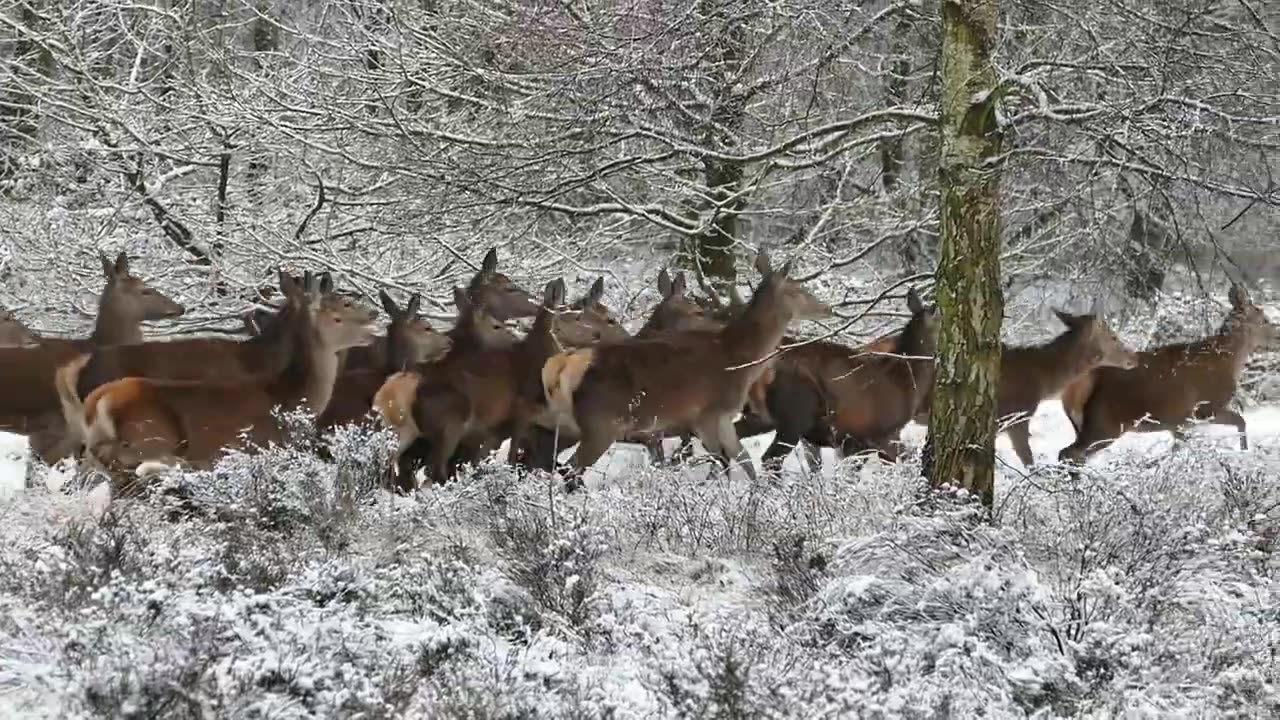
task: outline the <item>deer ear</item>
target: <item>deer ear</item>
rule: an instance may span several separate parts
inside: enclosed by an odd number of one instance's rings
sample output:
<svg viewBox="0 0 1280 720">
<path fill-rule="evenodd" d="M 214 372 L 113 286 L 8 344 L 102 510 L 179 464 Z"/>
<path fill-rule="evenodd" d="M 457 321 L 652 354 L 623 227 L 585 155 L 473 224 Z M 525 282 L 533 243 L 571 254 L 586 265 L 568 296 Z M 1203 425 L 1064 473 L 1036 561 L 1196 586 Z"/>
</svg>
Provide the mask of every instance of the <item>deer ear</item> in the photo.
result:
<svg viewBox="0 0 1280 720">
<path fill-rule="evenodd" d="M 729 287 L 730 305 L 731 308 L 741 308 L 747 304 L 735 283 Z"/>
<path fill-rule="evenodd" d="M 683 271 L 678 273 L 675 279 L 671 284 L 670 291 L 670 295 L 675 296 L 684 296 L 687 290 L 687 280 L 686 275 Z"/>
<path fill-rule="evenodd" d="M 113 270 L 115 275 L 118 277 L 123 277 L 129 275 L 129 258 L 123 250 L 118 255 L 115 261 Z"/>
<path fill-rule="evenodd" d="M 293 303 L 297 301 L 303 291 L 298 281 L 289 273 L 281 269 L 277 271 L 278 275 L 278 282 L 281 293 L 285 296 L 287 302 Z"/>
<path fill-rule="evenodd" d="M 333 292 L 334 284 L 330 271 L 326 271 L 318 275 L 318 291 L 324 294 L 329 294 Z"/>
<path fill-rule="evenodd" d="M 1053 312 L 1063 324 L 1069 328 L 1074 328 L 1079 324 L 1077 316 L 1055 308 Z"/>
<path fill-rule="evenodd" d="M 453 289 L 453 295 L 454 303 L 460 313 L 465 313 L 471 308 L 471 302 L 466 292 L 462 287 L 455 286 Z"/>
<path fill-rule="evenodd" d="M 1250 300 L 1247 290 L 1240 284 L 1233 282 L 1229 291 L 1229 299 L 1233 308 L 1240 309 L 1249 304 Z"/>
<path fill-rule="evenodd" d="M 498 257 L 496 247 L 491 247 L 486 254 L 482 262 L 481 271 L 482 273 L 489 274 L 496 272 L 498 261 Z"/>
<path fill-rule="evenodd" d="M 544 289 L 544 295 L 542 303 L 545 309 L 552 310 L 559 308 L 562 304 L 562 296 L 560 288 L 563 286 L 562 279 L 558 279 L 549 282 Z"/>
<path fill-rule="evenodd" d="M 603 276 L 599 276 L 590 289 L 586 297 L 586 304 L 596 304 L 600 302 L 603 297 L 604 291 L 604 280 Z"/>
<path fill-rule="evenodd" d="M 405 315 L 410 318 L 415 318 L 419 315 L 421 300 L 421 295 L 415 292 L 412 295 L 405 308 Z"/>
<path fill-rule="evenodd" d="M 907 297 L 907 304 L 909 309 L 912 314 L 917 314 L 923 312 L 925 308 L 924 304 L 919 295 L 914 287 L 908 288 Z"/>
<path fill-rule="evenodd" d="M 99 250 L 99 257 L 103 272 L 104 277 L 109 279 L 114 276 L 114 267 L 112 261 L 103 253 Z"/>
<path fill-rule="evenodd" d="M 777 274 L 782 277 L 785 278 L 789 277 L 791 271 L 792 265 L 792 261 L 789 260 L 778 272 Z"/>
<path fill-rule="evenodd" d="M 380 288 L 379 293 L 379 297 L 383 308 L 393 320 L 401 315 L 400 309 L 396 304 L 393 298 L 384 290 Z"/>
<path fill-rule="evenodd" d="M 671 285 L 672 281 L 667 269 L 663 268 L 660 272 L 657 279 L 657 288 L 660 294 L 664 299 L 670 295 Z"/>
<path fill-rule="evenodd" d="M 767 252 L 768 251 L 762 249 L 757 253 L 754 265 L 756 270 L 762 275 L 766 275 L 772 271 L 771 261 Z"/>
</svg>

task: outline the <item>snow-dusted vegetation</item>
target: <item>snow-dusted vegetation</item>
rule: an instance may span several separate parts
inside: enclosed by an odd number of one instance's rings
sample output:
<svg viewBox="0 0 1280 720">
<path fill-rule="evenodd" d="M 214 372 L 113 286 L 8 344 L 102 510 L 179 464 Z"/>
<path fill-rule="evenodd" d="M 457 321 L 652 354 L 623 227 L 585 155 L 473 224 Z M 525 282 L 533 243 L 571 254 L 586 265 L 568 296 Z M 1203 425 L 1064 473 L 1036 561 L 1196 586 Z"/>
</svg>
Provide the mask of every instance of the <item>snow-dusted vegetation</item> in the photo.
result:
<svg viewBox="0 0 1280 720">
<path fill-rule="evenodd" d="M 914 459 L 898 466 L 848 461 L 818 477 L 790 471 L 751 487 L 736 473 L 731 484 L 699 467 L 654 470 L 621 459 L 585 493 L 565 497 L 546 477 L 519 478 L 504 464 L 484 464 L 457 482 L 407 500 L 378 489 L 391 438 L 357 429 L 338 435 L 330 463 L 299 446 L 228 458 L 211 473 L 169 475 L 146 502 L 116 503 L 99 518 L 85 495 L 31 490 L 0 506 L 0 703 L 7 717 L 973 717 L 1265 717 L 1280 712 L 1280 546 L 1280 428 L 1266 411 L 1252 414 L 1254 450 L 1239 453 L 1217 431 L 1200 432 L 1176 449 L 1162 436 L 1126 439 L 1075 481 L 1052 466 L 1031 474 L 1001 472 L 996 525 L 979 522 L 979 506 L 953 496 L 927 496 Z M 1035 420 L 1037 445 L 1059 443 L 1060 408 L 1049 402 Z"/>
<path fill-rule="evenodd" d="M 276 271 L 328 273 L 354 313 L 386 293 L 442 331 L 459 321 L 455 299 L 494 249 L 503 277 L 536 304 L 558 277 L 575 301 L 600 277 L 609 315 L 636 334 L 658 301 L 659 270 L 688 273 L 688 290 L 715 314 L 764 283 L 752 262 L 762 248 L 832 314 L 788 329 L 855 348 L 904 328 L 908 296 L 983 325 L 986 340 L 941 352 L 954 379 L 996 344 L 1045 343 L 1092 304 L 1129 352 L 1207 337 L 1245 305 L 1279 323 L 1280 2 L 1175 0 L 483 0 L 0 0 L 0 303 L 48 347 L 89 338 L 111 278 L 133 276 L 132 293 L 100 345 L 245 336 L 271 305 L 297 310 Z M 65 418 L 46 391 L 39 407 L 15 407 L 76 353 L 34 363 L 0 350 L 0 718 L 1280 718 L 1280 405 L 1277 340 L 1257 321 L 1227 343 L 1232 403 L 1208 414 L 1248 421 L 1246 451 L 1229 425 L 1124 437 L 1072 476 L 1057 459 L 1077 437 L 1060 401 L 1042 402 L 1031 422 L 1032 469 L 998 436 L 993 507 L 926 479 L 926 427 L 907 424 L 899 463 L 827 454 L 816 473 L 794 456 L 756 481 L 716 472 L 707 454 L 656 467 L 639 444 L 616 443 L 587 474 L 583 492 L 564 493 L 562 475 L 514 470 L 504 448 L 450 482 L 399 495 L 386 489 L 398 439 L 377 421 L 318 434 L 313 418 L 291 416 L 289 443 L 231 452 L 211 469 L 158 468 L 141 497 L 112 498 L 106 482 L 67 457 L 50 469 Z M 773 434 L 743 440 L 758 463 Z M 1161 384 L 1177 399 L 1192 382 L 1179 375 Z M 962 411 L 941 426 L 983 426 Z M 208 359 L 191 352 L 179 371 Z"/>
</svg>

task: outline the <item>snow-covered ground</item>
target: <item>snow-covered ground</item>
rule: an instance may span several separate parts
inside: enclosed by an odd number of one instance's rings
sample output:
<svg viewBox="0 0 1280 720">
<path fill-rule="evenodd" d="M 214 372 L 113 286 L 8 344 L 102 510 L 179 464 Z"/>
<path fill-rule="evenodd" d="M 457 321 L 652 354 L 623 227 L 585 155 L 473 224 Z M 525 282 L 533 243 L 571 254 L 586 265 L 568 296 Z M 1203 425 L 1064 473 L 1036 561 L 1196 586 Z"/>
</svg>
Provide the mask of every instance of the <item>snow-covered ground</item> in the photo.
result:
<svg viewBox="0 0 1280 720">
<path fill-rule="evenodd" d="M 704 467 L 651 470 L 641 449 L 621 445 L 601 460 L 587 492 L 565 498 L 551 479 L 517 478 L 503 465 L 484 466 L 456 483 L 405 500 L 372 489 L 390 439 L 353 432 L 338 441 L 336 466 L 288 449 L 227 459 L 216 473 L 170 478 L 185 489 L 186 505 L 160 499 L 119 504 L 98 521 L 84 497 L 22 488 L 22 463 L 6 461 L 0 514 L 0 717 L 755 717 L 1275 717 L 1280 711 L 1280 487 L 1280 407 L 1247 412 L 1251 450 L 1241 453 L 1227 428 L 1204 429 L 1176 449 L 1167 435 L 1127 436 L 1074 481 L 1050 465 L 1026 474 L 1002 438 L 998 525 L 973 524 L 971 506 L 943 501 L 922 505 L 916 455 L 898 465 L 835 463 L 829 454 L 820 478 L 794 471 L 752 487 L 742 479 L 708 478 Z M 1034 451 L 1048 465 L 1072 435 L 1058 403 L 1046 403 L 1032 421 Z M 923 443 L 924 429 L 912 425 L 903 435 L 913 447 Z M 748 442 L 757 458 L 769 437 Z"/>
</svg>

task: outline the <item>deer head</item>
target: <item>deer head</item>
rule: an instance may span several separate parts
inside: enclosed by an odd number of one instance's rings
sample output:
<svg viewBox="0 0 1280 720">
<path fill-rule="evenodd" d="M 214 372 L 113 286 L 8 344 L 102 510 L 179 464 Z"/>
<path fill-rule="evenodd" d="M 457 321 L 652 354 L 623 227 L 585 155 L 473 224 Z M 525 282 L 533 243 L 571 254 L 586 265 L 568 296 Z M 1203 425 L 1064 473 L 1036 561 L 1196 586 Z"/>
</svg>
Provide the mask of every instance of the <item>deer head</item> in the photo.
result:
<svg viewBox="0 0 1280 720">
<path fill-rule="evenodd" d="M 176 318 L 184 314 L 184 307 L 130 273 L 128 256 L 122 251 L 113 262 L 100 253 L 100 260 L 107 283 L 103 293 L 101 314 L 107 314 L 121 321 L 135 323 L 142 321 Z"/>
<path fill-rule="evenodd" d="M 482 262 L 481 268 L 469 284 L 466 294 L 471 303 L 483 307 L 496 318 L 503 321 L 511 319 L 536 316 L 540 306 L 533 296 L 518 286 L 506 275 L 497 271 L 498 256 L 495 248 L 490 248 Z"/>
<path fill-rule="evenodd" d="M 31 347 L 39 344 L 39 340 L 24 323 L 20 320 L 8 309 L 0 308 L 0 347 Z"/>
<path fill-rule="evenodd" d="M 454 287 L 454 301 L 459 310 L 457 326 L 480 347 L 497 349 L 513 347 L 518 341 L 516 335 L 483 304 L 473 301 L 463 289 Z"/>
<path fill-rule="evenodd" d="M 447 335 L 434 329 L 428 322 L 419 316 L 421 296 L 414 292 L 403 310 L 384 290 L 379 292 L 382 305 L 389 318 L 387 332 L 388 346 L 394 357 L 393 364 L 402 369 L 411 365 L 438 360 L 450 351 L 452 343 Z"/>
<path fill-rule="evenodd" d="M 1095 302 L 1094 306 L 1089 314 L 1077 315 L 1058 310 L 1054 311 L 1059 320 L 1078 335 L 1083 346 L 1090 365 L 1132 369 L 1138 365 L 1138 353 L 1123 343 L 1101 315 L 1101 305 Z"/>
<path fill-rule="evenodd" d="M 571 305 L 569 309 L 579 311 L 580 316 L 579 320 L 593 331 L 597 342 L 615 342 L 631 337 L 602 301 L 604 290 L 604 277 L 598 277 L 586 295 Z M 567 341 L 562 338 L 563 343 L 574 344 Z"/>
<path fill-rule="evenodd" d="M 819 300 L 801 283 L 790 278 L 791 262 L 786 263 L 780 270 L 774 270 L 768 255 L 763 249 L 756 255 L 755 268 L 764 277 L 752 298 L 751 304 L 766 302 L 792 320 L 813 320 L 827 318 L 833 314 L 830 306 Z"/>
<path fill-rule="evenodd" d="M 1224 323 L 1224 330 L 1233 333 L 1240 333 L 1243 338 L 1245 347 L 1249 351 L 1268 344 L 1279 334 L 1277 326 L 1267 316 L 1262 308 L 1253 303 L 1247 290 L 1243 285 L 1233 282 L 1228 294 L 1232 309 Z"/>
</svg>

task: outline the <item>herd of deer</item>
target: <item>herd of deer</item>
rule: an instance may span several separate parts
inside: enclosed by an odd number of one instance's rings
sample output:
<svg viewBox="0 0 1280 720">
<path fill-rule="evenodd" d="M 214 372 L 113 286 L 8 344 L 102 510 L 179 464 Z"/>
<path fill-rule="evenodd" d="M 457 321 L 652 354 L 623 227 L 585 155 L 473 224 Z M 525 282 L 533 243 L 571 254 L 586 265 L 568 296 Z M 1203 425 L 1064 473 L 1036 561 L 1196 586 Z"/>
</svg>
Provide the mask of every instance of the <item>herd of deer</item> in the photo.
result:
<svg viewBox="0 0 1280 720">
<path fill-rule="evenodd" d="M 934 309 L 908 290 L 909 320 L 901 330 L 860 347 L 786 337 L 789 322 L 831 316 L 831 310 L 761 252 L 754 266 L 762 276 L 749 301 L 691 298 L 682 274 L 657 279 L 662 298 L 638 333 L 629 336 L 602 302 L 603 278 L 584 297 L 569 304 L 563 280 L 550 282 L 539 302 L 498 270 L 493 248 L 467 288 L 454 288 L 459 320 L 445 333 L 419 318 L 416 293 L 402 309 L 384 290 L 380 298 L 388 320 L 385 336 L 375 336 L 370 327 L 378 313 L 335 289 L 329 276 L 279 274 L 280 305 L 247 313 L 248 339 L 196 337 L 146 342 L 139 323 L 182 315 L 185 308 L 130 273 L 127 256 L 102 260 L 106 281 L 93 334 L 82 340 L 37 337 L 10 313 L 0 314 L 0 430 L 28 436 L 34 454 L 47 463 L 83 453 L 112 479 L 113 495 L 134 490 L 139 467 L 148 461 L 208 468 L 226 449 L 286 441 L 274 409 L 304 409 L 316 415 L 321 430 L 360 421 L 374 412 L 399 436 L 395 485 L 405 493 L 414 490 L 419 467 L 439 483 L 509 439 L 508 461 L 530 468 L 555 469 L 559 450 L 577 444 L 566 473 L 568 490 L 579 486 L 582 474 L 616 441 L 644 443 L 660 463 L 664 435 L 696 436 L 725 469 L 736 460 L 753 480 L 756 472 L 739 438 L 777 431 L 764 462 L 777 465 L 798 445 L 815 470 L 819 446 L 845 454 L 873 451 L 892 462 L 899 433 L 911 419 L 927 424 L 937 330 Z M 1231 285 L 1229 314 L 1218 333 L 1202 340 L 1135 352 L 1123 344 L 1101 316 L 1056 313 L 1067 329 L 1045 345 L 1003 348 L 998 409 L 1019 459 L 1031 466 L 1028 420 L 1042 400 L 1060 395 L 1078 436 L 1058 457 L 1078 463 L 1128 431 L 1169 430 L 1179 435 L 1192 419 L 1236 426 L 1243 450 L 1245 421 L 1228 407 L 1249 354 L 1276 335 L 1276 328 L 1240 285 Z M 519 339 L 505 321 L 533 316 L 532 330 Z"/>
</svg>

